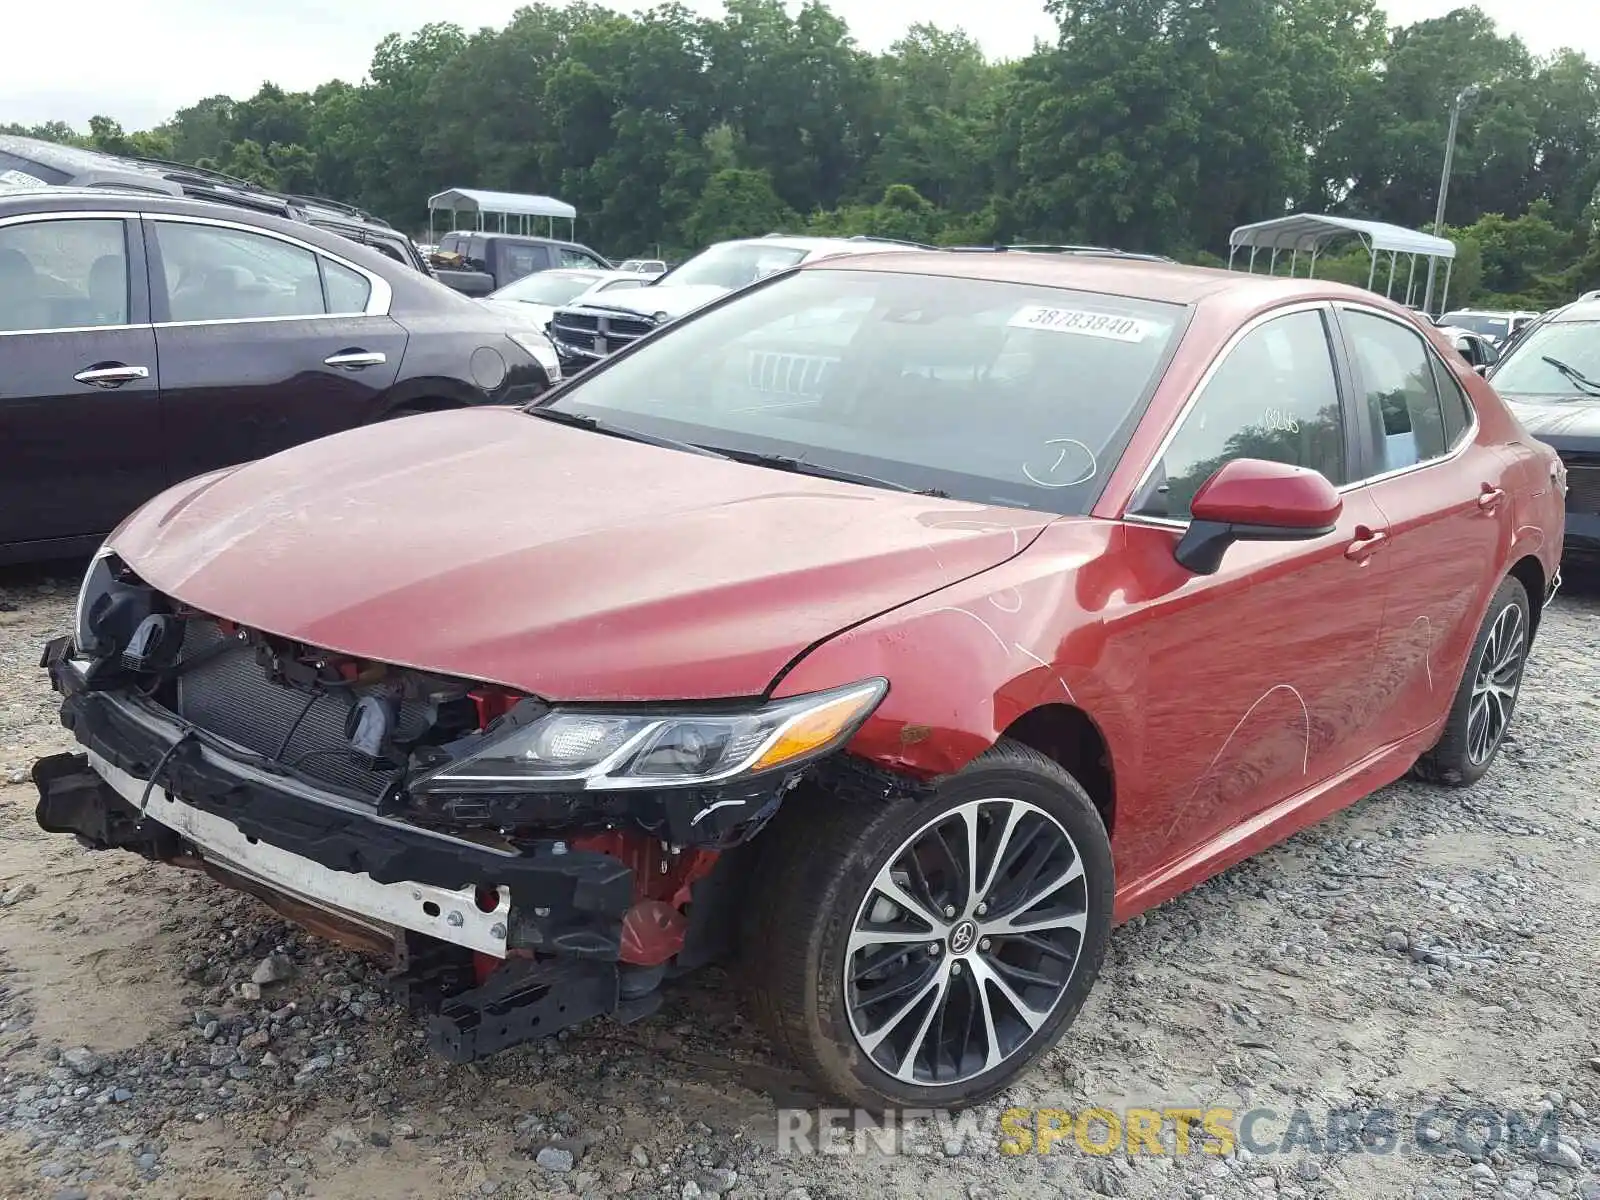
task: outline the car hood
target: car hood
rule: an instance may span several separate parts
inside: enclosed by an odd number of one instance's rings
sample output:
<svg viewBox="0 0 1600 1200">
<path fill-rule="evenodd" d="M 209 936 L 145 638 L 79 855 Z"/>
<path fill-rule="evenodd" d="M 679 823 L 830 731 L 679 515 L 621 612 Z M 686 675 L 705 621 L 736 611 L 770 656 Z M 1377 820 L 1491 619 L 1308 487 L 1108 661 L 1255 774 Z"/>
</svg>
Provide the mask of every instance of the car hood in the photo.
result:
<svg viewBox="0 0 1600 1200">
<path fill-rule="evenodd" d="M 1551 402 L 1546 397 L 1501 393 L 1502 397 L 1527 431 L 1535 437 L 1561 448 L 1565 443 L 1591 442 L 1600 451 L 1600 396 L 1590 400 L 1578 399 L 1565 402 Z"/>
<path fill-rule="evenodd" d="M 203 611 L 278 635 L 353 656 L 497 683 L 555 700 L 664 700 L 760 695 L 798 654 L 840 630 L 1013 557 L 1052 517 L 821 480 L 627 441 L 546 422 L 513 409 L 489 408 L 415 416 L 339 434 L 172 488 L 135 514 L 112 537 L 112 547 L 147 583 Z"/>
<path fill-rule="evenodd" d="M 715 285 L 651 285 L 628 291 L 617 297 L 589 303 L 586 307 L 612 309 L 645 315 L 666 314 L 668 318 L 677 318 L 727 294 L 730 289 Z"/>
</svg>

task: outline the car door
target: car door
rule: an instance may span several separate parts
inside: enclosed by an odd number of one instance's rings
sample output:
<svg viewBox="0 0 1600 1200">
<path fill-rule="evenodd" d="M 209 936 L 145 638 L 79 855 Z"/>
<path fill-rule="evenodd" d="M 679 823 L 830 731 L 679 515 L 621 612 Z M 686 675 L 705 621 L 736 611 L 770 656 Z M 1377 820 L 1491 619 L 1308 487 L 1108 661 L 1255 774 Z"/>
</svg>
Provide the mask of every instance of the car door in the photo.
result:
<svg viewBox="0 0 1600 1200">
<path fill-rule="evenodd" d="M 1385 612 L 1376 665 L 1374 701 L 1393 740 L 1422 728 L 1444 712 L 1454 692 L 1483 611 L 1499 581 L 1492 566 L 1505 560 L 1512 535 L 1511 506 L 1504 477 L 1509 460 L 1475 438 L 1478 431 L 1473 409 L 1445 361 L 1411 324 L 1377 309 L 1346 303 L 1337 312 L 1353 371 L 1358 400 L 1359 466 L 1355 483 L 1385 516 L 1391 570 L 1383 577 Z"/>
<path fill-rule="evenodd" d="M 1386 571 L 1380 515 L 1364 491 L 1347 496 L 1334 532 L 1308 542 L 1236 542 L 1213 576 L 1173 571 L 1172 555 L 1194 493 L 1224 462 L 1241 458 L 1267 459 L 1317 470 L 1337 486 L 1346 483 L 1352 457 L 1344 393 L 1330 339 L 1331 315 L 1322 304 L 1277 311 L 1246 329 L 1211 369 L 1156 457 L 1124 516 L 1136 576 L 1160 582 L 1140 604 L 1130 661 L 1141 662 L 1152 684 L 1136 706 L 1142 720 L 1145 769 L 1154 785 L 1142 806 L 1160 825 L 1129 831 L 1151 857 L 1181 857 L 1263 811 L 1346 770 L 1377 742 L 1367 702 L 1383 607 L 1375 582 Z"/>
<path fill-rule="evenodd" d="M 168 480 L 160 420 L 156 344 L 150 325 L 144 257 L 136 221 L 121 214 L 56 212 L 8 219 L 0 228 L 0 544 L 87 537 L 107 532 L 134 508 L 164 488 Z"/>
<path fill-rule="evenodd" d="M 145 217 L 157 349 L 162 363 L 162 407 L 172 473 L 176 479 L 262 457 L 315 438 L 365 423 L 380 414 L 383 396 L 395 381 L 407 340 L 406 331 L 387 315 L 392 294 L 389 284 L 374 272 L 290 237 L 224 221 L 163 215 Z"/>
</svg>

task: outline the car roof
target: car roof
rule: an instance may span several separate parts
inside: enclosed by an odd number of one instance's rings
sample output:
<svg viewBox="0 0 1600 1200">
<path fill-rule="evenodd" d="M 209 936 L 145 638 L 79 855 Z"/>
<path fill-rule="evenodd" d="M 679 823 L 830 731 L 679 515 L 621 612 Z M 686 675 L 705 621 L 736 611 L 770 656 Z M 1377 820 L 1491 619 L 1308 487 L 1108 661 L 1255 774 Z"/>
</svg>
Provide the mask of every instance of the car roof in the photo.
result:
<svg viewBox="0 0 1600 1200">
<path fill-rule="evenodd" d="M 798 235 L 770 234 L 762 237 L 728 239 L 719 245 L 757 245 L 799 250 L 809 253 L 844 250 L 866 254 L 890 250 L 905 250 L 910 243 L 871 240 L 863 238 L 829 237 Z"/>
<path fill-rule="evenodd" d="M 129 157 L 21 136 L 0 135 L 0 153 L 68 177 L 64 182 L 44 181 L 44 186 L 72 189 L 122 189 L 143 194 L 157 194 L 214 200 L 225 205 L 294 218 L 336 229 L 357 229 L 402 238 L 403 234 L 357 207 L 323 197 L 299 195 L 271 190 L 211 169 L 157 159 Z"/>
<path fill-rule="evenodd" d="M 1226 294 L 1230 303 L 1256 308 L 1299 300 L 1346 299 L 1405 313 L 1401 306 L 1363 289 L 1326 280 L 1278 277 L 1118 256 L 1060 255 L 993 252 L 905 251 L 826 259 L 804 265 L 806 270 L 853 270 L 907 273 L 1045 286 L 1187 305 Z"/>
<path fill-rule="evenodd" d="M 1600 299 L 1594 300 L 1579 300 L 1557 311 L 1548 318 L 1552 323 L 1575 322 L 1593 322 L 1600 321 Z"/>
<path fill-rule="evenodd" d="M 48 186 L 0 187 L 0 217 L 57 212 L 103 212 L 132 214 L 150 212 L 180 216 L 192 216 L 258 227 L 306 242 L 336 256 L 351 257 L 351 248 L 362 243 L 323 227 L 321 221 L 306 221 L 230 204 L 120 187 L 74 187 Z M 374 251 L 370 252 L 392 267 L 393 260 Z"/>
</svg>

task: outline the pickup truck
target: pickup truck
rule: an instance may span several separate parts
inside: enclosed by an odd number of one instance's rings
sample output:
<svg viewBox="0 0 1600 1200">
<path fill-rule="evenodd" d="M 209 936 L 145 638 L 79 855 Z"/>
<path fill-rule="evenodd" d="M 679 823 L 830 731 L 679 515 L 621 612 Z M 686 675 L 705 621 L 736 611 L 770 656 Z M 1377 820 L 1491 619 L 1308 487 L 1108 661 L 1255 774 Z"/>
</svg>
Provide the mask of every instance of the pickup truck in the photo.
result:
<svg viewBox="0 0 1600 1200">
<path fill-rule="evenodd" d="M 468 296 L 483 297 L 522 277 L 551 268 L 575 268 L 611 270 L 611 263 L 596 251 L 581 244 L 539 237 L 489 232 L 461 231 L 444 234 L 430 257 L 430 264 L 439 281 Z"/>
</svg>

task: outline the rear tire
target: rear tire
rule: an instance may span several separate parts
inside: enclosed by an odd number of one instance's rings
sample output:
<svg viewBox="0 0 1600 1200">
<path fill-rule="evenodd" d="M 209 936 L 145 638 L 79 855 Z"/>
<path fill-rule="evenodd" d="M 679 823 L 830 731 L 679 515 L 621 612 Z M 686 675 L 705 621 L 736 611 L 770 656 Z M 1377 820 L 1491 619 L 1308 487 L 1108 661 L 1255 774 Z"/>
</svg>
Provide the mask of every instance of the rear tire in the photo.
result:
<svg viewBox="0 0 1600 1200">
<path fill-rule="evenodd" d="M 1509 576 L 1498 587 L 1475 640 L 1439 741 L 1417 761 L 1413 774 L 1425 781 L 1456 787 L 1467 787 L 1482 778 L 1497 757 L 1513 718 L 1526 663 L 1532 627 L 1530 601 L 1523 583 Z"/>
<path fill-rule="evenodd" d="M 1081 1007 L 1103 961 L 1111 924 L 1115 876 L 1104 822 L 1084 789 L 1061 766 L 1026 746 L 1003 740 L 923 800 L 879 804 L 802 791 L 793 795 L 758 841 L 757 886 L 744 944 L 755 1009 L 769 1033 L 827 1093 L 874 1112 L 895 1106 L 955 1109 L 984 1101 L 1008 1087 L 1059 1040 Z"/>
</svg>

